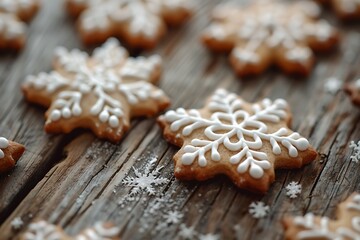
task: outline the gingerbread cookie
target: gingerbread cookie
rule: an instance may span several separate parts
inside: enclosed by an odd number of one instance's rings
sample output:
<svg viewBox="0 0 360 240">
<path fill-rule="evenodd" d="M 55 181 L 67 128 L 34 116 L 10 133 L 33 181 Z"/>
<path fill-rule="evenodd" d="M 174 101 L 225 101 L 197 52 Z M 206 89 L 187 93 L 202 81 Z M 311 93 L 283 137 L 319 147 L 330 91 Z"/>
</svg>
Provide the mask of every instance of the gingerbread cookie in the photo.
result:
<svg viewBox="0 0 360 240">
<path fill-rule="evenodd" d="M 37 11 L 39 7 L 39 3 L 38 0 L 0 0 L 0 49 L 9 50 L 7 49 L 20 50 L 24 46 L 26 37 L 25 38 L 26 26 L 23 21 L 29 21 Z"/>
<path fill-rule="evenodd" d="M 236 73 L 240 76 L 252 75 L 262 73 L 271 65 L 276 65 L 286 73 L 302 75 L 308 75 L 313 67 L 314 61 L 314 56 L 313 51 L 326 51 L 331 49 L 337 44 L 339 37 L 337 31 L 324 20 L 317 20 L 321 10 L 316 4 L 308 1 L 298 1 L 295 3 L 282 3 L 274 1 L 259 1 L 246 7 L 239 7 L 228 5 L 221 5 L 217 7 L 213 13 L 213 22 L 205 31 L 202 36 L 202 41 L 209 49 L 224 52 L 230 52 L 230 62 Z"/>
<path fill-rule="evenodd" d="M 43 240 L 119 240 L 120 229 L 112 224 L 110 223 L 104 223 L 100 222 L 94 225 L 94 227 L 86 229 L 79 234 L 73 237 L 69 236 L 63 231 L 61 227 L 51 224 L 45 221 L 36 221 L 38 222 L 31 223 L 26 231 L 20 238 L 20 240 L 36 240 L 34 239 Z"/>
<path fill-rule="evenodd" d="M 171 143 L 181 147 L 180 151 L 174 156 L 175 166 L 175 176 L 180 179 L 187 180 L 195 179 L 200 181 L 208 179 L 219 174 L 226 174 L 240 188 L 261 192 L 266 192 L 275 177 L 275 168 L 283 168 L 288 169 L 299 168 L 315 159 L 317 155 L 316 151 L 311 147 L 308 141 L 297 133 L 287 128 L 291 121 L 291 117 L 286 100 L 278 99 L 274 102 L 266 98 L 259 103 L 251 104 L 246 102 L 234 94 L 230 93 L 223 89 L 218 89 L 209 100 L 204 108 L 199 110 L 187 110 L 180 108 L 174 111 L 169 111 L 157 120 L 164 131 L 164 137 Z"/>
<path fill-rule="evenodd" d="M 354 193 L 344 202 L 339 205 L 338 210 L 338 220 L 331 220 L 326 217 L 318 217 L 311 213 L 306 214 L 304 217 L 285 218 L 284 225 L 286 229 L 285 236 L 285 240 L 301 240 L 305 239 L 318 240 L 355 240 L 360 239 L 360 194 Z"/>
<path fill-rule="evenodd" d="M 349 95 L 351 100 L 355 105 L 360 106 L 360 79 L 359 79 L 353 83 L 349 84 L 346 85 L 345 88 L 346 93 Z"/>
<path fill-rule="evenodd" d="M 189 4 L 190 0 L 97 0 L 67 0 L 67 8 L 70 14 L 74 16 L 79 16 L 78 21 L 78 26 L 81 38 L 86 45 L 104 42 L 108 38 L 112 36 L 120 37 L 127 45 L 133 48 L 142 48 L 147 49 L 155 47 L 166 32 L 167 25 L 172 26 L 176 26 L 182 24 L 189 18 L 192 13 L 192 9 Z"/>
<path fill-rule="evenodd" d="M 25 150 L 25 148 L 23 145 L 10 141 L 3 137 L 0 137 L 0 173 L 3 173 L 8 171 L 13 168 L 16 164 L 16 163 L 22 155 Z"/>
<path fill-rule="evenodd" d="M 59 47 L 55 52 L 55 57 L 53 65 L 55 70 L 49 73 L 41 73 L 36 76 L 28 76 L 22 88 L 27 100 L 50 108 L 46 114 L 45 130 L 49 133 L 68 133 L 77 128 L 84 128 L 91 129 L 97 136 L 117 143 L 130 126 L 130 118 L 141 116 L 152 116 L 166 108 L 169 104 L 169 100 L 163 91 L 152 84 L 158 81 L 161 74 L 161 60 L 159 56 L 131 58 L 125 49 L 121 47 L 116 39 L 110 39 L 101 47 L 96 49 L 91 57 L 77 49 L 70 51 Z"/>
</svg>

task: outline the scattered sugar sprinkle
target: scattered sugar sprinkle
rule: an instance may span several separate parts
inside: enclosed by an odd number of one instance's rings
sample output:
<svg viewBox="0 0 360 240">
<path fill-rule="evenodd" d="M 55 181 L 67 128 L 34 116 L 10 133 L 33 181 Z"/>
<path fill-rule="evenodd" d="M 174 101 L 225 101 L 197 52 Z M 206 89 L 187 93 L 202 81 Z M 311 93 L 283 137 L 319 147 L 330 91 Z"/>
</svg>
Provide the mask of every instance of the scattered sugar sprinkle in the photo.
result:
<svg viewBox="0 0 360 240">
<path fill-rule="evenodd" d="M 252 202 L 249 207 L 249 212 L 252 216 L 253 217 L 258 219 L 260 218 L 264 218 L 268 213 L 270 209 L 270 207 L 264 204 L 266 203 L 259 201 L 257 202 Z"/>
<path fill-rule="evenodd" d="M 196 232 L 194 227 L 192 226 L 187 227 L 185 224 L 181 224 L 180 226 L 180 230 L 178 234 L 178 236 L 182 239 L 190 240 L 194 239 L 197 234 L 197 232 Z"/>
<path fill-rule="evenodd" d="M 177 224 L 180 223 L 184 215 L 180 212 L 176 210 L 172 211 L 170 211 L 164 215 L 163 220 L 162 222 L 157 225 L 155 229 L 156 231 L 160 231 L 160 230 L 164 229 L 173 224 Z"/>
<path fill-rule="evenodd" d="M 341 89 L 342 83 L 339 79 L 334 77 L 330 77 L 324 85 L 324 88 L 325 92 L 332 94 L 335 94 Z"/>
<path fill-rule="evenodd" d="M 200 235 L 199 236 L 199 240 L 218 240 L 220 239 L 219 235 L 212 234 L 208 233 L 210 234 Z"/>
<path fill-rule="evenodd" d="M 297 198 L 300 193 L 301 195 L 302 187 L 300 183 L 296 182 L 293 181 L 289 183 L 286 187 L 286 192 L 287 190 L 286 195 L 290 198 Z"/>
<path fill-rule="evenodd" d="M 160 172 L 163 167 L 159 167 L 154 170 L 153 170 L 157 161 L 157 157 L 156 159 L 155 157 L 150 160 L 148 164 L 147 163 L 144 170 L 142 173 L 138 170 L 140 169 L 133 168 L 135 175 L 135 177 L 131 176 L 127 176 L 121 183 L 128 186 L 132 186 L 133 188 L 130 193 L 130 195 L 134 195 L 145 192 L 149 194 L 150 195 L 156 195 L 156 191 L 154 187 L 166 184 L 169 182 L 169 179 L 162 177 L 159 176 Z"/>
<path fill-rule="evenodd" d="M 22 221 L 21 217 L 17 217 L 13 219 L 11 223 L 11 226 L 13 230 L 17 230 L 21 229 L 24 224 L 23 219 Z"/>
<path fill-rule="evenodd" d="M 350 148 L 354 150 L 354 152 L 350 158 L 353 162 L 358 163 L 360 162 L 360 140 L 356 143 L 355 141 L 351 141 L 349 147 Z"/>
</svg>

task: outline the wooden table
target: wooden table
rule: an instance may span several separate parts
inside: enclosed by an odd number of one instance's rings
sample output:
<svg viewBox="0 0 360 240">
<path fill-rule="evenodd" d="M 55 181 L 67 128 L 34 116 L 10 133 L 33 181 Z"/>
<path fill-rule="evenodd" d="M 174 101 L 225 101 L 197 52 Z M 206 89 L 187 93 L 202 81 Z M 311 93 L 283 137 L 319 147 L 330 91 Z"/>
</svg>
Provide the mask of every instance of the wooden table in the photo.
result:
<svg viewBox="0 0 360 240">
<path fill-rule="evenodd" d="M 196 1 L 198 12 L 186 26 L 172 31 L 156 49 L 143 55 L 160 54 L 164 59 L 164 73 L 160 85 L 172 99 L 172 107 L 197 108 L 202 106 L 206 97 L 219 87 L 230 89 L 249 101 L 256 101 L 265 97 L 287 99 L 293 110 L 293 129 L 308 138 L 321 155 L 316 161 L 300 170 L 276 172 L 276 181 L 266 196 L 258 195 L 237 189 L 226 177 L 220 177 L 204 182 L 182 182 L 174 179 L 172 157 L 178 149 L 165 141 L 155 119 L 137 119 L 132 122 L 132 128 L 120 143 L 115 145 L 95 138 L 90 132 L 80 130 L 67 135 L 48 135 L 43 130 L 45 109 L 25 102 L 20 87 L 26 75 L 51 71 L 51 61 L 54 48 L 59 45 L 67 47 L 84 49 L 78 39 L 73 21 L 67 16 L 60 1 L 44 1 L 43 9 L 30 25 L 27 47 L 20 54 L 2 54 L 0 58 L 0 134 L 27 146 L 27 150 L 14 170 L 0 179 L 0 239 L 14 239 L 20 234 L 10 228 L 13 218 L 20 217 L 26 225 L 33 220 L 40 218 L 62 226 L 70 234 L 76 233 L 100 220 L 110 220 L 120 227 L 122 239 L 179 239 L 178 234 L 181 226 L 193 226 L 198 234 L 216 234 L 225 239 L 280 239 L 284 236 L 281 220 L 285 214 L 302 214 L 311 211 L 317 214 L 335 217 L 336 204 L 355 191 L 360 191 L 360 165 L 350 161 L 352 150 L 348 148 L 350 140 L 360 140 L 360 110 L 352 105 L 344 92 L 329 94 L 323 88 L 329 77 L 336 77 L 345 82 L 349 82 L 360 76 L 360 25 L 345 26 L 339 23 L 329 10 L 325 16 L 341 29 L 342 41 L 338 51 L 318 57 L 318 62 L 310 77 L 302 79 L 286 76 L 273 69 L 258 77 L 242 80 L 234 76 L 225 55 L 212 55 L 199 42 L 199 34 L 208 24 L 208 13 L 220 0 Z M 158 159 L 152 169 L 163 166 L 160 176 L 169 179 L 169 183 L 156 187 L 157 196 L 150 196 L 146 193 L 137 194 L 133 200 L 128 197 L 132 188 L 121 184 L 125 176 L 134 176 L 134 168 L 142 172 L 151 159 Z M 252 201 L 262 201 L 271 207 L 270 214 L 265 219 L 257 220 L 249 216 L 248 209 Z M 301 196 L 292 200 L 286 196 L 285 186 L 292 181 L 300 181 L 303 189 Z M 182 214 L 180 221 L 166 221 L 166 215 L 173 212 Z"/>
</svg>

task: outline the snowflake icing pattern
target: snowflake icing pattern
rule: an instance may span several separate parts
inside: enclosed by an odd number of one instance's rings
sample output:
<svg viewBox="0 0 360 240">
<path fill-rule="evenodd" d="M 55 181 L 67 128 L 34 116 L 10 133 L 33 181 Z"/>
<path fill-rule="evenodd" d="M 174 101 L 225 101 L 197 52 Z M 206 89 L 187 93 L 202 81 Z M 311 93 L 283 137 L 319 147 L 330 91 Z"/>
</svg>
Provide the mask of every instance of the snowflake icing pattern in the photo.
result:
<svg viewBox="0 0 360 240">
<path fill-rule="evenodd" d="M 142 173 L 137 169 L 133 168 L 136 177 L 128 176 L 121 182 L 125 185 L 133 187 L 130 193 L 130 196 L 133 196 L 142 192 L 146 192 L 150 195 L 155 195 L 156 193 L 154 186 L 158 186 L 166 184 L 169 182 L 169 179 L 162 177 L 159 176 L 161 171 L 162 167 L 157 168 L 153 170 L 158 159 L 154 158 L 146 165 L 143 173 Z"/>
<path fill-rule="evenodd" d="M 2 48 L 7 49 L 9 48 L 17 50 L 24 46 L 25 41 L 26 24 L 22 21 L 28 21 L 36 12 L 39 4 L 37 0 L 0 0 L 0 39 L 2 42 Z"/>
<path fill-rule="evenodd" d="M 349 146 L 354 152 L 352 156 L 350 156 L 350 158 L 353 162 L 358 163 L 360 162 L 360 140 L 356 143 L 353 141 L 350 142 L 350 146 Z"/>
<path fill-rule="evenodd" d="M 255 218 L 264 218 L 268 213 L 270 209 L 271 208 L 264 203 L 260 201 L 258 201 L 260 202 L 252 202 L 249 207 L 249 213 Z"/>
<path fill-rule="evenodd" d="M 268 1 L 264 0 L 257 3 L 252 4 L 246 8 L 232 5 L 221 5 L 216 8 L 213 14 L 213 23 L 204 31 L 203 38 L 204 42 L 210 49 L 232 51 L 230 55 L 231 62 L 234 68 L 239 75 L 257 74 L 263 71 L 270 65 L 274 63 L 285 71 L 292 73 L 305 74 L 310 71 L 314 60 L 313 52 L 311 48 L 314 42 L 323 46 L 330 48 L 337 43 L 338 39 L 336 31 L 326 21 L 317 19 L 321 12 L 319 6 L 312 2 L 308 1 L 302 1 L 292 4 L 286 4 Z M 285 61 L 287 64 L 280 64 Z M 257 69 L 253 66 L 259 66 Z"/>
<path fill-rule="evenodd" d="M 151 84 L 159 79 L 161 60 L 157 55 L 147 59 L 142 57 L 136 58 L 129 58 L 125 49 L 119 46 L 118 40 L 110 39 L 102 47 L 95 50 L 91 58 L 85 53 L 78 50 L 67 51 L 63 48 L 57 48 L 54 66 L 56 70 L 48 74 L 43 72 L 36 76 L 29 76 L 23 87 L 25 95 L 29 101 L 40 103 L 46 106 L 51 105 L 47 113 L 47 120 L 45 128 L 48 132 L 68 132 L 78 127 L 90 128 L 99 138 L 106 138 L 117 143 L 123 134 L 129 127 L 131 116 L 145 115 L 150 116 L 167 107 L 169 101 L 164 92 Z"/>
<path fill-rule="evenodd" d="M 99 0 L 67 0 L 69 10 L 76 9 L 84 9 L 82 13 L 75 11 L 73 15 L 80 15 L 79 20 L 80 32 L 83 38 L 86 43 L 91 43 L 95 41 L 93 35 L 95 34 L 105 39 L 111 36 L 116 36 L 120 35 L 128 44 L 134 47 L 152 48 L 164 33 L 166 28 L 166 24 L 177 25 L 182 23 L 190 16 L 192 11 L 189 0 Z"/>
<path fill-rule="evenodd" d="M 265 172 L 273 167 L 274 158 L 286 151 L 290 159 L 293 158 L 299 160 L 299 151 L 304 151 L 310 148 L 309 142 L 297 133 L 287 129 L 283 123 L 288 120 L 288 106 L 285 100 L 279 99 L 273 102 L 269 99 L 265 99 L 260 103 L 251 106 L 247 103 L 238 98 L 235 94 L 228 93 L 226 90 L 220 89 L 215 92 L 210 101 L 207 110 L 197 110 L 193 109 L 188 111 L 182 108 L 168 112 L 161 118 L 169 128 L 170 132 L 176 134 L 180 133 L 182 138 L 189 137 L 192 133 L 201 129 L 202 137 L 193 139 L 189 142 L 185 142 L 181 157 L 181 164 L 187 166 L 192 165 L 197 159 L 197 164 L 202 168 L 207 166 L 210 160 L 214 163 L 220 163 L 223 161 L 229 161 L 232 166 L 237 166 L 236 169 L 239 174 L 249 173 L 254 179 L 259 179 L 263 177 Z M 265 143 L 263 142 L 268 142 L 271 146 L 273 155 L 271 156 L 262 150 Z M 219 147 L 226 149 L 230 155 L 228 159 L 220 155 Z M 315 158 L 316 155 L 310 158 Z"/>
<path fill-rule="evenodd" d="M 300 194 L 302 190 L 302 186 L 297 182 L 290 182 L 286 187 L 286 195 L 291 198 L 297 198 L 299 194 Z"/>
<path fill-rule="evenodd" d="M 360 239 L 360 194 L 355 193 L 347 200 L 340 204 L 338 208 L 338 212 L 343 214 L 339 215 L 339 220 L 334 221 L 326 217 L 320 217 L 316 216 L 312 213 L 307 213 L 304 217 L 298 216 L 292 219 L 286 219 L 285 223 L 287 226 L 288 232 L 293 238 L 296 234 L 296 239 L 327 239 L 331 240 Z"/>
</svg>

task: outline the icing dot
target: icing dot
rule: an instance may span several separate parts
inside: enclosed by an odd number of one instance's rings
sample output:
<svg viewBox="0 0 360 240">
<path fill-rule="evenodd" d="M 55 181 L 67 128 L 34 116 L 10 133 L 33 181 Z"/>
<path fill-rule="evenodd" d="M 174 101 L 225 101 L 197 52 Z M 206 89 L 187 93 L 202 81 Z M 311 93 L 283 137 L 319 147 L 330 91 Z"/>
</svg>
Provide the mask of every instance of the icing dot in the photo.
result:
<svg viewBox="0 0 360 240">
<path fill-rule="evenodd" d="M 82 110 L 80 106 L 78 105 L 74 105 L 73 109 L 72 107 L 72 112 L 74 116 L 80 116 L 82 112 Z"/>
<path fill-rule="evenodd" d="M 292 145 L 289 149 L 289 155 L 292 157 L 297 157 L 298 155 L 298 151 L 296 149 L 296 147 L 295 149 Z"/>
<path fill-rule="evenodd" d="M 102 111 L 99 116 L 100 121 L 103 122 L 103 123 L 108 121 L 109 117 L 109 113 L 106 111 Z"/>
<path fill-rule="evenodd" d="M 1 149 L 0 151 L 0 159 L 4 158 L 5 156 L 3 151 Z"/>
<path fill-rule="evenodd" d="M 257 165 L 253 164 L 252 164 L 250 168 L 249 173 L 253 178 L 258 179 L 262 177 L 264 173 L 263 169 Z"/>
<path fill-rule="evenodd" d="M 58 121 L 61 117 L 61 113 L 60 111 L 56 109 L 57 110 L 53 110 L 51 113 L 50 118 L 52 121 Z"/>
<path fill-rule="evenodd" d="M 308 149 L 309 145 L 310 145 L 307 139 L 303 138 L 301 138 L 296 141 L 296 146 L 300 151 L 304 151 Z"/>
<path fill-rule="evenodd" d="M 0 137 L 0 148 L 2 148 L 3 149 L 8 147 L 9 146 L 9 142 L 6 138 L 2 137 Z"/>
<path fill-rule="evenodd" d="M 187 153 L 183 155 L 181 161 L 182 159 L 182 164 L 185 165 L 191 165 L 193 163 L 194 159 L 194 158 L 193 154 L 189 153 Z"/>
<path fill-rule="evenodd" d="M 63 117 L 67 119 L 71 117 L 71 112 L 69 108 L 67 107 L 66 107 L 62 109 L 61 113 Z"/>
<path fill-rule="evenodd" d="M 123 111 L 119 108 L 115 108 L 117 109 L 114 109 L 113 114 L 114 114 L 119 117 L 123 115 Z"/>
<path fill-rule="evenodd" d="M 205 157 L 203 156 L 201 156 L 198 161 L 199 166 L 204 167 L 207 165 L 207 162 Z"/>
<path fill-rule="evenodd" d="M 113 128 L 115 128 L 119 126 L 119 120 L 116 116 L 112 115 L 109 119 L 109 125 Z"/>
</svg>

